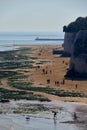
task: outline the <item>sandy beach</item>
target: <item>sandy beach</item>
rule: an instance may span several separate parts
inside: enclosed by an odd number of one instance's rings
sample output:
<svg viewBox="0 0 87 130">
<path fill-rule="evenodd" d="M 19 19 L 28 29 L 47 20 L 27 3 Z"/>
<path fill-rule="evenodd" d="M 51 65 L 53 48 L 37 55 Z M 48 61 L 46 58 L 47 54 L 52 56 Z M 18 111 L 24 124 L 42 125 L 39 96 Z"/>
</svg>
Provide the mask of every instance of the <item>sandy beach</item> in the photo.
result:
<svg viewBox="0 0 87 130">
<path fill-rule="evenodd" d="M 27 62 L 30 56 L 32 58 L 30 62 L 32 62 L 33 68 L 23 68 L 19 67 L 15 69 L 14 70 L 14 71 L 18 72 L 22 72 L 28 78 L 25 78 L 21 81 L 28 81 L 32 82 L 34 87 L 41 87 L 45 88 L 49 87 L 49 89 L 61 90 L 66 92 L 70 92 L 73 93 L 73 92 L 81 94 L 86 96 L 67 96 L 67 95 L 63 97 L 64 96 L 58 96 L 48 93 L 38 91 L 34 91 L 35 94 L 40 94 L 52 100 L 70 101 L 71 102 L 82 102 L 87 103 L 87 97 L 86 99 L 87 93 L 87 80 L 71 80 L 64 79 L 64 75 L 67 73 L 67 70 L 69 66 L 69 62 L 70 58 L 69 57 L 65 57 L 60 54 L 62 53 L 53 55 L 53 49 L 62 50 L 63 52 L 63 48 L 61 46 L 55 45 L 44 45 L 42 46 L 39 45 L 35 46 L 21 46 L 18 48 L 25 48 L 26 51 L 23 55 L 26 57 L 27 55 L 27 60 L 24 60 L 23 58 L 22 62 Z M 4 88 L 13 89 L 13 87 L 9 86 L 8 81 L 8 79 L 4 78 L 2 80 L 1 78 L 0 88 Z M 32 49 L 32 51 L 31 53 L 26 50 L 26 49 L 30 49 L 28 48 Z M 16 54 L 13 55 L 15 56 L 16 58 L 19 52 Z M 63 81 L 64 80 L 64 84 L 62 83 Z M 50 83 L 47 82 L 50 81 Z M 10 69 L 11 70 L 12 72 L 12 69 Z M 45 72 L 42 71 L 44 70 Z M 8 70 L 7 68 L 6 70 Z M 76 86 L 77 84 L 77 88 Z M 14 88 L 15 90 L 15 87 Z"/>
<path fill-rule="evenodd" d="M 68 57 L 63 57 L 62 54 L 53 55 L 53 49 L 62 50 L 64 49 L 60 46 L 54 45 L 50 45 L 46 46 L 31 46 L 34 50 L 31 55 L 32 57 L 36 57 L 34 64 L 37 68 L 30 70 L 32 72 L 26 73 L 29 74 L 29 80 L 31 80 L 33 82 L 34 86 L 39 87 L 37 86 L 43 87 L 47 87 L 53 88 L 57 90 L 57 89 L 61 89 L 65 91 L 74 92 L 84 93 L 86 96 L 87 92 L 87 90 L 86 83 L 87 85 L 87 80 L 68 80 L 66 79 L 64 84 L 62 84 L 62 82 L 69 66 L 69 62 L 70 58 Z M 66 97 L 61 97 L 48 94 L 47 93 L 35 92 L 36 93 L 40 93 L 49 98 L 52 100 L 70 101 L 81 102 L 87 103 L 87 98 L 85 97 L 70 97 L 72 96 Z M 47 70 L 47 74 L 44 74 L 43 72 L 43 68 L 46 72 Z M 47 83 L 48 78 L 50 81 L 50 83 Z M 58 84 L 54 83 L 57 82 L 58 82 Z M 44 63 L 39 63 L 42 62 Z M 77 84 L 77 89 L 76 87 Z M 39 69 L 38 67 L 39 65 Z"/>
<path fill-rule="evenodd" d="M 87 130 L 87 0 L 74 0 L 70 1 L 60 0 L 0 0 L 0 64 L 0 130 Z"/>
<path fill-rule="evenodd" d="M 87 97 L 86 99 L 87 94 L 87 90 L 86 83 L 87 85 L 87 80 L 68 80 L 64 79 L 64 75 L 65 75 L 69 66 L 69 62 L 70 58 L 69 57 L 65 57 L 61 54 L 62 53 L 53 55 L 53 49 L 62 50 L 63 52 L 63 50 L 62 46 L 54 45 L 48 45 L 44 46 L 22 46 L 18 48 L 24 49 L 22 56 L 23 58 L 23 54 L 26 58 L 28 62 L 31 56 L 32 60 L 32 68 L 27 67 L 23 67 L 23 68 L 19 67 L 14 69 L 10 69 L 11 72 L 15 71 L 16 72 L 22 72 L 26 77 L 19 78 L 15 80 L 11 80 L 15 85 L 15 82 L 19 83 L 20 82 L 26 83 L 24 82 L 31 82 L 34 89 L 32 91 L 29 87 L 28 89 L 22 88 L 23 92 L 31 92 L 34 94 L 32 95 L 40 96 L 44 97 L 52 101 L 50 102 L 29 101 L 24 101 L 20 100 L 16 101 L 12 100 L 8 103 L 0 103 L 0 130 L 29 130 L 45 130 L 43 129 L 57 130 L 58 128 L 61 130 L 65 129 L 66 130 L 86 130 L 87 126 L 87 103 Z M 18 92 L 22 89 L 17 87 L 17 83 L 15 87 L 8 83 L 9 80 L 10 82 L 10 79 L 6 77 L 7 78 L 2 78 L 0 81 L 0 88 L 4 88 L 10 90 L 14 90 Z M 41 108 L 43 108 L 43 106 L 40 106 L 40 112 L 38 109 L 34 111 L 36 113 L 33 113 L 30 109 L 30 107 L 32 111 L 35 107 L 39 106 L 37 104 L 44 105 L 45 107 L 41 111 Z M 57 118 L 56 120 L 53 119 L 53 115 L 52 110 L 56 110 L 58 111 Z M 78 117 L 76 121 L 73 118 L 73 113 L 76 112 Z M 17 52 L 13 54 L 15 54 L 15 58 L 19 57 L 20 52 Z M 29 113 L 30 117 L 30 121 L 26 121 L 26 117 Z M 32 106 L 32 109 L 30 104 L 36 104 L 36 105 L 36 106 Z M 22 59 L 22 62 L 26 62 L 25 59 Z M 59 97 L 56 92 L 56 91 L 60 93 Z M 28 49 L 33 49 L 30 53 Z M 74 94 L 76 95 L 74 97 L 73 94 Z M 84 95 L 85 96 L 80 96 L 80 95 Z M 6 67 L 6 71 L 8 70 Z M 70 94 L 72 95 L 70 96 L 68 95 Z M 28 107 L 23 107 L 26 106 Z"/>
</svg>

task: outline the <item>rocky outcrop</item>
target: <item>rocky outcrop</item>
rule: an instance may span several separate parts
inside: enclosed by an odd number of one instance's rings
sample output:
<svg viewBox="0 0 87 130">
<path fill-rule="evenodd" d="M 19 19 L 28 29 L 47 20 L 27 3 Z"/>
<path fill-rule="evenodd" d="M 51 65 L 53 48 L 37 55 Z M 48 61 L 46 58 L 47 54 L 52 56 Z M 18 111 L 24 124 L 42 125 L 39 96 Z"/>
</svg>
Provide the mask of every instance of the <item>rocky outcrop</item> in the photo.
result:
<svg viewBox="0 0 87 130">
<path fill-rule="evenodd" d="M 66 76 L 73 77 L 87 77 L 87 29 L 86 29 L 87 18 L 85 19 L 86 21 L 84 22 L 85 24 L 85 26 L 81 26 L 83 27 L 79 26 L 79 28 L 84 28 L 82 27 L 86 28 L 84 29 L 81 30 L 77 29 L 78 30 L 76 33 L 76 30 L 72 32 L 65 32 L 64 46 L 64 50 L 69 53 L 71 54 L 71 56 L 69 70 L 66 75 Z M 80 22 L 79 24 L 80 25 Z"/>
</svg>

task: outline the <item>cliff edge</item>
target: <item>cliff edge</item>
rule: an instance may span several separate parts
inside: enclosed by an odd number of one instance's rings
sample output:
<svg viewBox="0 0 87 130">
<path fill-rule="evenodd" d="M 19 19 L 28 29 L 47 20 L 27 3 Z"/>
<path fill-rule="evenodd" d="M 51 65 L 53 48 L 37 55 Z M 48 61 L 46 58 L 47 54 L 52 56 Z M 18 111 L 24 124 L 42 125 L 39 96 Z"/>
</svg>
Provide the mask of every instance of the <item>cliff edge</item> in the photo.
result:
<svg viewBox="0 0 87 130">
<path fill-rule="evenodd" d="M 82 30 L 87 30 L 87 17 L 82 18 L 84 17 L 80 17 L 78 18 L 73 22 L 72 22 L 68 25 L 63 27 L 63 31 L 65 32 L 64 41 L 64 46 L 63 44 L 64 48 L 64 51 L 71 54 L 73 53 L 73 45 L 79 31 Z"/>
<path fill-rule="evenodd" d="M 77 22 L 73 22 L 73 29 L 72 29 L 70 28 L 72 24 L 72 23 L 68 25 L 65 29 L 66 33 L 65 31 L 64 46 L 64 50 L 69 53 L 71 54 L 70 63 L 69 70 L 65 76 L 66 77 L 86 77 L 87 79 L 87 17 L 83 18 L 79 18 L 75 21 Z M 78 22 L 79 24 L 78 26 L 77 21 L 80 21 Z M 85 22 L 82 22 L 83 21 Z M 75 27 L 74 26 L 75 24 Z M 74 29 L 75 28 L 75 31 Z"/>
</svg>

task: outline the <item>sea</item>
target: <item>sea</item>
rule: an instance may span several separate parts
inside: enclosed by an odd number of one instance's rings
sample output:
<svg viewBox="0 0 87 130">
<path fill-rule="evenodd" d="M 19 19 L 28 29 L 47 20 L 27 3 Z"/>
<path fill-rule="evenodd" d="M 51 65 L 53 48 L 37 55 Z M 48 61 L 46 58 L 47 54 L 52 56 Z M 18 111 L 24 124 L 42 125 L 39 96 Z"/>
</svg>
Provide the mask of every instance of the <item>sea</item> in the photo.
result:
<svg viewBox="0 0 87 130">
<path fill-rule="evenodd" d="M 63 44 L 63 40 L 59 40 L 57 39 L 64 39 L 64 34 L 61 32 L 0 32 L 0 51 L 6 51 L 10 50 L 15 49 L 15 46 L 30 45 L 61 45 Z M 38 38 L 41 39 L 52 39 L 52 40 L 35 40 Z M 53 39 L 56 39 L 58 40 L 54 40 L 53 40 Z"/>
</svg>

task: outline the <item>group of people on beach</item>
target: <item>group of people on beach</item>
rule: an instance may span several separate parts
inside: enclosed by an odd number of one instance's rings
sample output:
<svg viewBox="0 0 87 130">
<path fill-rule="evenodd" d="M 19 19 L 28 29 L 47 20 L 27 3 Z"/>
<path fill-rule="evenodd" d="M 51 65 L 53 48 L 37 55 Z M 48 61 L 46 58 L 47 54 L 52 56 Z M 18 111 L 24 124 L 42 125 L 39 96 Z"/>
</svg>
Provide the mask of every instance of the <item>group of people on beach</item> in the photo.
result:
<svg viewBox="0 0 87 130">
<path fill-rule="evenodd" d="M 75 111 L 73 114 L 73 119 L 76 120 L 77 119 L 77 115 Z M 57 117 L 57 112 L 56 111 L 52 111 L 53 114 L 54 112 L 54 119 L 58 118 Z"/>
<path fill-rule="evenodd" d="M 57 119 L 57 113 L 59 112 L 53 111 L 52 110 L 53 115 L 53 119 Z M 78 118 L 76 112 L 74 112 L 73 115 L 73 119 L 76 120 Z M 28 121 L 30 120 L 30 116 L 28 114 L 26 117 L 27 122 Z"/>
<path fill-rule="evenodd" d="M 48 66 L 45 66 L 47 67 L 42 69 L 42 74 L 46 75 L 46 74 L 50 73 L 48 74 L 52 74 L 52 70 L 49 70 L 48 72 Z M 62 79 L 62 81 L 55 80 L 54 84 L 58 86 L 61 84 L 64 85 L 65 83 L 65 79 Z M 51 80 L 49 79 L 47 79 L 47 84 L 50 84 L 51 82 Z M 40 66 L 39 66 L 35 69 L 37 70 L 38 67 L 39 70 Z"/>
<path fill-rule="evenodd" d="M 66 81 L 64 77 L 61 81 L 57 80 L 54 81 L 54 85 L 56 86 L 65 85 L 66 83 Z M 42 69 L 42 74 L 47 75 L 48 74 L 52 74 L 52 70 L 49 70 L 48 72 L 48 66 L 46 66 L 46 67 Z M 51 83 L 51 79 L 49 77 L 46 82 L 48 83 L 46 84 L 50 84 Z M 78 84 L 75 84 L 75 88 L 77 89 L 78 88 Z M 36 70 L 40 68 L 41 68 L 41 66 L 37 66 Z"/>
</svg>

